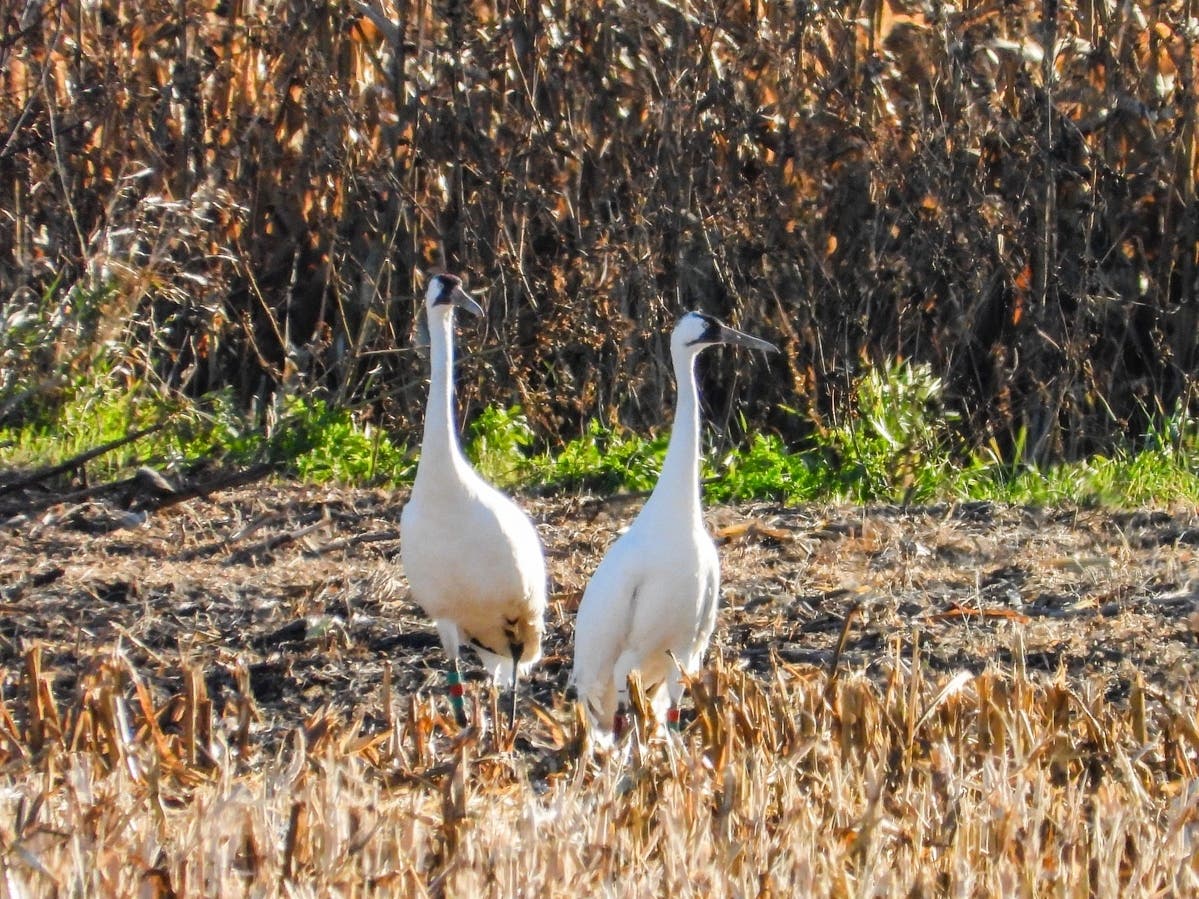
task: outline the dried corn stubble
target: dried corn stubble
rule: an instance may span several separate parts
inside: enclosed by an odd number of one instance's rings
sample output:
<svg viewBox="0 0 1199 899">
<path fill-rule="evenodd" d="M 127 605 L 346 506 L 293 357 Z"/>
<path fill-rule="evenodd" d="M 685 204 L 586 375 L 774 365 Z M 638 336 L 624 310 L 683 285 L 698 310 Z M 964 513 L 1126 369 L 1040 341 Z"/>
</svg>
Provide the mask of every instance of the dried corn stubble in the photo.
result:
<svg viewBox="0 0 1199 899">
<path fill-rule="evenodd" d="M 514 749 L 497 748 L 486 729 L 457 730 L 437 689 L 436 638 L 398 597 L 377 598 L 348 583 L 346 569 L 369 570 L 386 547 L 362 544 L 310 558 L 294 543 L 230 576 L 222 555 L 189 558 L 164 571 L 158 548 L 174 540 L 174 522 L 153 519 L 140 534 L 97 538 L 57 525 L 31 537 L 0 534 L 4 570 L 33 569 L 35 555 L 62 559 L 60 578 L 12 598 L 5 614 L 44 644 L 38 657 L 9 646 L 0 715 L 0 756 L 7 778 L 0 799 L 0 858 L 13 889 L 43 896 L 70 882 L 93 894 L 157 890 L 182 895 L 304 892 L 349 895 L 373 883 L 382 891 L 641 895 L 667 891 L 727 894 L 1065 894 L 1065 887 L 1127 895 L 1192 889 L 1196 697 L 1187 684 L 1190 548 L 1169 537 L 1186 520 L 1168 516 L 1137 523 L 1099 512 L 1057 517 L 996 508 L 986 522 L 948 510 L 776 510 L 771 517 L 818 536 L 818 552 L 800 559 L 749 535 L 723 552 L 728 591 L 708 666 L 690 682 L 688 725 L 667 743 L 646 711 L 635 752 L 593 760 L 576 711 L 557 696 L 569 661 L 570 614 L 554 619 L 544 661 L 528 677 L 528 705 Z M 395 500 L 357 491 L 307 491 L 291 486 L 177 507 L 184 551 L 235 535 L 256 507 L 269 514 L 262 528 L 291 530 L 322 506 L 355 529 L 386 531 Z M 577 577 L 598 555 L 613 524 L 589 526 L 569 503 L 546 502 L 536 508 L 573 546 L 554 576 Z M 338 614 L 349 595 L 357 618 L 346 617 L 349 646 L 273 640 L 297 616 Z M 137 605 L 100 601 L 86 587 L 98 568 L 142 586 Z M 1121 541 L 1128 565 L 1079 569 L 1038 560 L 1101 554 L 1111 540 Z M 933 619 L 954 601 L 970 608 L 1007 608 L 1015 591 L 1030 622 L 974 615 Z M 86 650 L 94 634 L 112 634 L 124 652 Z M 830 519 L 858 522 L 857 529 L 824 527 Z M 472 682 L 480 708 L 490 696 Z"/>
<path fill-rule="evenodd" d="M 300 882 L 339 895 L 353 895 L 353 884 L 405 884 L 412 889 L 502 895 L 529 889 L 553 895 L 584 889 L 631 896 L 649 889 L 707 890 L 712 895 L 777 892 L 906 894 L 935 884 L 957 890 L 1066 895 L 1065 883 L 1134 895 L 1159 890 L 1187 892 L 1197 886 L 1191 841 L 1197 819 L 1189 778 L 1196 761 L 1194 696 L 1166 704 L 1146 691 L 1125 709 L 1055 680 L 1016 680 L 998 671 L 930 677 L 899 668 L 885 687 L 850 672 L 831 684 L 825 671 L 792 667 L 765 681 L 718 660 L 691 682 L 696 720 L 678 736 L 646 730 L 635 753 L 597 763 L 577 757 L 555 775 L 532 779 L 538 753 L 561 752 L 572 709 L 561 703 L 521 722 L 539 748 L 491 753 L 416 703 L 424 768 L 397 780 L 392 735 L 326 712 L 305 722 L 288 754 L 239 757 L 221 750 L 225 734 L 236 734 L 237 715 L 160 729 L 153 706 L 140 700 L 137 673 L 111 655 L 99 658 L 74 704 L 48 705 L 38 677 L 28 677 L 4 712 L 21 727 L 24 752 L 12 755 L 7 770 L 13 787 L 0 796 L 0 823 L 8 876 L 27 896 L 50 895 L 68 881 L 107 893 L 145 888 L 181 895 L 245 890 L 282 896 Z M 201 751 L 196 735 L 207 727 L 215 751 Z M 46 722 L 73 721 L 69 739 Z M 30 653 L 27 671 L 39 675 L 37 653 Z"/>
</svg>

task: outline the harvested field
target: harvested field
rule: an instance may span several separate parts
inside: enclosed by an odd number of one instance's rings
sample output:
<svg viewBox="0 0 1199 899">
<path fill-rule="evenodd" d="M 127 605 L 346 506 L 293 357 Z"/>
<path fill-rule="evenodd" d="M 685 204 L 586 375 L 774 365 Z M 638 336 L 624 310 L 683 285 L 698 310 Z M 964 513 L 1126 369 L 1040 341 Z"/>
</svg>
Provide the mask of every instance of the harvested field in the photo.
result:
<svg viewBox="0 0 1199 899">
<path fill-rule="evenodd" d="M 1127 513 L 1009 508 L 983 503 L 917 508 L 787 508 L 762 504 L 710 509 L 709 524 L 723 541 L 724 600 L 708 669 L 692 687 L 694 707 L 680 741 L 648 736 L 618 756 L 580 760 L 582 733 L 562 693 L 569 669 L 574 608 L 600 553 L 641 504 L 637 498 L 529 500 L 548 550 L 553 587 L 544 660 L 523 692 L 519 733 L 492 732 L 486 710 L 461 734 L 448 718 L 436 632 L 408 601 L 397 568 L 400 495 L 280 484 L 237 488 L 139 516 L 102 494 L 75 502 L 11 490 L 0 508 L 0 650 L 4 702 L 0 720 L 0 840 L 4 895 L 493 895 L 534 894 L 871 895 L 1138 895 L 1199 890 L 1195 841 L 1199 739 L 1193 678 L 1199 659 L 1199 516 L 1193 511 Z M 488 708 L 495 698 L 477 678 L 471 694 Z"/>
</svg>

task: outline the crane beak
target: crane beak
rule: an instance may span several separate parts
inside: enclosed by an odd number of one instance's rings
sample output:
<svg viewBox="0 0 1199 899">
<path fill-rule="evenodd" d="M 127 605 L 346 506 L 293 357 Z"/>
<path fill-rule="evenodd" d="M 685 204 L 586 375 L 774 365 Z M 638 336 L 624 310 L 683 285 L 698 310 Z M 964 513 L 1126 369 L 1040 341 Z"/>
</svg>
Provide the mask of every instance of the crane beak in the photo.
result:
<svg viewBox="0 0 1199 899">
<path fill-rule="evenodd" d="M 484 311 L 477 301 L 468 293 L 458 285 L 454 290 L 450 297 L 450 301 L 453 306 L 463 310 L 473 315 L 480 317 L 484 316 Z"/>
<path fill-rule="evenodd" d="M 773 344 L 767 341 L 747 334 L 722 324 L 720 334 L 720 342 L 722 343 L 742 346 L 751 349 L 767 352 L 778 352 L 778 348 Z"/>
</svg>

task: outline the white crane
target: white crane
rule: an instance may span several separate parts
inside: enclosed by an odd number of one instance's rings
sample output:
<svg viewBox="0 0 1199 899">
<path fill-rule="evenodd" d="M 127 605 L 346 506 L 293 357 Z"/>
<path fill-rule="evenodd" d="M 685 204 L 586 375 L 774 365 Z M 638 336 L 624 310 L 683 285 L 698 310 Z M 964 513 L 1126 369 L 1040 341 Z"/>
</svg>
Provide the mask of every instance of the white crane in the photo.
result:
<svg viewBox="0 0 1199 899">
<path fill-rule="evenodd" d="M 600 733 L 612 730 L 618 739 L 627 724 L 628 676 L 635 669 L 659 712 L 663 685 L 668 697 L 667 724 L 676 728 L 683 685 L 674 657 L 689 674 L 699 667 L 715 625 L 720 575 L 717 550 L 703 522 L 700 492 L 700 412 L 694 370 L 695 357 L 705 348 L 717 344 L 736 344 L 760 350 L 777 350 L 772 344 L 728 327 L 709 315 L 691 311 L 680 319 L 671 336 L 671 353 L 678 391 L 675 420 L 662 470 L 654 490 L 632 525 L 610 548 L 586 588 L 577 616 L 572 683 Z"/>
<path fill-rule="evenodd" d="M 452 705 L 460 726 L 465 724 L 459 657 L 462 644 L 471 644 L 498 684 L 510 681 L 512 693 L 508 724 L 514 725 L 518 674 L 540 659 L 546 601 L 546 569 L 541 542 L 528 516 L 508 497 L 483 480 L 463 456 L 454 424 L 453 361 L 453 313 L 455 306 L 478 316 L 484 312 L 454 274 L 433 275 L 426 293 L 430 345 L 431 375 L 421 454 L 411 496 L 401 515 L 401 557 L 413 598 L 434 621 L 451 665 L 447 677 Z"/>
</svg>

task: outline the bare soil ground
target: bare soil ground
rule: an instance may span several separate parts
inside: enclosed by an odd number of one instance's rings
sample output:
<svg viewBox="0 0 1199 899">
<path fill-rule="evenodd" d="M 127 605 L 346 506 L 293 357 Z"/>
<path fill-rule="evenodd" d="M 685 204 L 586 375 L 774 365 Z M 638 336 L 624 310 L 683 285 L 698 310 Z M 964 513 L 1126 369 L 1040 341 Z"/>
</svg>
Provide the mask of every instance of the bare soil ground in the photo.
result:
<svg viewBox="0 0 1199 899">
<path fill-rule="evenodd" d="M 38 492 L 9 491 L 0 506 L 0 660 L 6 697 L 16 691 L 25 650 L 39 641 L 59 701 L 72 702 L 86 661 L 111 647 L 124 652 L 160 701 L 181 691 L 185 667 L 203 671 L 216 713 L 227 710 L 248 683 L 257 711 L 251 738 L 274 746 L 307 717 L 324 706 L 369 725 L 379 716 L 384 666 L 391 665 L 396 694 L 441 691 L 443 659 L 433 626 L 409 600 L 398 563 L 401 494 L 277 484 L 231 489 L 141 515 L 128 512 L 130 497 L 58 502 Z M 1199 517 L 1195 510 L 1140 512 L 1029 509 L 970 503 L 916 508 L 787 507 L 759 504 L 709 509 L 709 524 L 723 546 L 724 597 L 713 652 L 766 676 L 774 665 L 817 665 L 880 672 L 895 653 L 917 653 L 935 671 L 1021 665 L 1097 685 L 1118 703 L 1137 676 L 1166 693 L 1188 688 L 1199 666 Z M 522 695 L 561 709 L 570 663 L 574 613 L 584 584 L 606 546 L 639 508 L 640 498 L 569 498 L 526 501 L 546 544 L 553 584 L 544 657 Z"/>
</svg>

